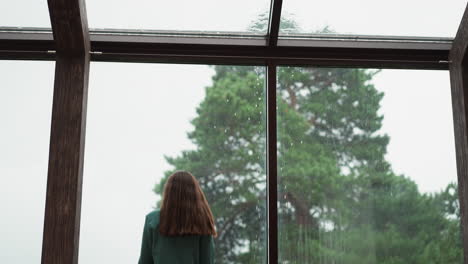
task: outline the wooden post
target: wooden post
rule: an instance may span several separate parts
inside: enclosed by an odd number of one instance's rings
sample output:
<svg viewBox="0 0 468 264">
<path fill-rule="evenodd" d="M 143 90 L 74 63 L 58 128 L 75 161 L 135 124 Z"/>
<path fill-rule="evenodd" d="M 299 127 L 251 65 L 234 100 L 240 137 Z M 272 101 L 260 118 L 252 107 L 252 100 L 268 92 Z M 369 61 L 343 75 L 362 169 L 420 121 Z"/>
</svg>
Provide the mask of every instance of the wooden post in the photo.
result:
<svg viewBox="0 0 468 264">
<path fill-rule="evenodd" d="M 84 0 L 48 0 L 53 32 L 56 48 L 56 65 L 53 103 L 48 175 L 42 256 L 42 264 L 78 264 L 78 259 L 81 201 L 86 115 L 88 78 L 90 58 L 89 54 L 90 48 L 89 34 L 86 19 Z"/>
<path fill-rule="evenodd" d="M 454 128 L 456 147 L 456 154 L 458 182 L 461 222 L 464 253 L 464 263 L 468 264 L 468 204 L 466 199 L 468 198 L 468 124 L 467 120 L 468 112 L 468 67 L 467 63 L 468 31 L 468 10 L 465 10 L 463 17 L 451 50 L 449 55 L 451 88 L 452 92 L 452 101 L 454 124 Z"/>
</svg>

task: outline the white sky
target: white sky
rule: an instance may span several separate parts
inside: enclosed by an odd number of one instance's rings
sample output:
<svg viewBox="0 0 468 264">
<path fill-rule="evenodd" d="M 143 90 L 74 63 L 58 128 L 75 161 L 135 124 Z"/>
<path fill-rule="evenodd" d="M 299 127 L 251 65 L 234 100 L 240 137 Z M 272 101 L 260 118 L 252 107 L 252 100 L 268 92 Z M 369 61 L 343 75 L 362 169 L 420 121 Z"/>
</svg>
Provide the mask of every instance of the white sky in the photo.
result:
<svg viewBox="0 0 468 264">
<path fill-rule="evenodd" d="M 284 0 L 283 5 L 283 14 L 294 17 L 300 25 L 304 33 L 313 32 L 327 26 L 339 33 L 383 35 L 454 37 L 468 0 L 355 0 L 351 1 L 341 0 L 312 1 L 300 0 Z M 251 21 L 255 19 L 258 14 L 268 11 L 270 0 L 201 0 L 197 1 L 189 0 L 173 0 L 169 1 L 157 0 L 114 0 L 110 2 L 103 0 L 86 0 L 90 28 L 156 29 L 161 30 L 193 30 L 216 31 L 245 31 Z M 26 26 L 50 27 L 46 0 L 19 0 L 13 1 L 1 0 L 0 11 L 0 26 Z"/>
<path fill-rule="evenodd" d="M 135 263 L 138 258 L 143 217 L 157 200 L 151 189 L 169 167 L 162 155 L 174 155 L 194 146 L 186 139 L 186 132 L 192 128 L 188 121 L 196 115 L 195 108 L 203 98 L 205 86 L 210 84 L 213 71 L 209 66 L 145 64 L 92 63 L 90 75 L 80 250 L 80 263 L 111 263 L 122 264 Z M 54 65 L 49 62 L 0 61 L 0 70 L 3 74 L 0 89 L 0 208 L 2 214 L 0 229 L 0 263 L 39 263 L 40 257 L 44 209 Z M 387 157 L 396 173 L 403 173 L 416 181 L 423 192 L 437 191 L 456 179 L 454 146 L 448 71 L 434 71 L 384 70 L 376 76 L 373 82 L 379 90 L 386 91 L 381 110 L 385 117 L 382 131 L 391 136 Z M 455 34 L 466 1 L 452 0 L 444 2 L 444 8 L 436 6 L 444 1 L 424 1 L 424 12 L 414 10 L 414 5 L 423 1 L 391 1 L 358 1 L 359 6 L 373 7 L 370 13 L 341 1 L 320 1 L 316 7 L 298 8 L 297 0 L 284 2 L 285 11 L 293 11 L 305 32 L 317 29 L 328 24 L 341 33 L 451 36 Z M 189 21 L 193 1 L 142 1 L 138 10 L 134 9 L 135 1 L 112 1 L 112 13 L 103 9 L 110 2 L 101 0 L 87 0 L 90 27 L 110 27 L 160 29 L 244 30 L 257 13 L 266 7 L 265 1 L 205 1 L 212 7 L 197 11 L 196 19 Z M 46 1 L 14 1 L 0 0 L 0 26 L 49 26 Z M 169 5 L 178 13 L 155 7 L 161 4 Z M 373 8 L 385 9 L 372 16 Z M 415 12 L 415 18 L 409 15 L 409 11 Z M 348 13 L 354 13 L 353 19 L 349 19 Z M 308 21 L 307 16 L 316 19 Z"/>
<path fill-rule="evenodd" d="M 467 3 L 467 0 L 323 0 L 319 1 L 291 0 L 283 0 L 283 14 L 289 14 L 300 24 L 303 32 L 308 33 L 316 31 L 328 26 L 337 33 L 348 34 L 391 35 L 416 36 L 454 37 Z"/>
</svg>

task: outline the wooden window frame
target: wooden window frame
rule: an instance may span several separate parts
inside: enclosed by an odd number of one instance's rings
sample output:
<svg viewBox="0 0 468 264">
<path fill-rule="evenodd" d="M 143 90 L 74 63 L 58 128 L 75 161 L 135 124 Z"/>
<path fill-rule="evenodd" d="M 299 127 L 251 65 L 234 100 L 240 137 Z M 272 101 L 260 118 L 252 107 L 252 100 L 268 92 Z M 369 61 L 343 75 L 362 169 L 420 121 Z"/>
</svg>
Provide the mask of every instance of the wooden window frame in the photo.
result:
<svg viewBox="0 0 468 264">
<path fill-rule="evenodd" d="M 183 32 L 98 30 L 89 31 L 84 0 L 48 0 L 52 29 L 38 29 L 0 28 L 0 59 L 17 60 L 51 60 L 56 61 L 46 202 L 42 255 L 42 264 L 78 264 L 80 222 L 88 79 L 90 61 L 191 63 L 204 64 L 260 65 L 267 67 L 267 145 L 268 263 L 278 264 L 278 247 L 276 99 L 277 67 L 283 65 L 306 66 L 381 68 L 449 70 L 451 83 L 460 207 L 464 254 L 464 263 L 468 264 L 468 167 L 468 15 L 465 11 L 455 39 L 402 37 L 308 35 L 284 38 L 279 37 L 282 0 L 272 0 L 267 34 L 263 36 L 248 33 L 242 34 L 216 34 L 192 32 Z"/>
</svg>

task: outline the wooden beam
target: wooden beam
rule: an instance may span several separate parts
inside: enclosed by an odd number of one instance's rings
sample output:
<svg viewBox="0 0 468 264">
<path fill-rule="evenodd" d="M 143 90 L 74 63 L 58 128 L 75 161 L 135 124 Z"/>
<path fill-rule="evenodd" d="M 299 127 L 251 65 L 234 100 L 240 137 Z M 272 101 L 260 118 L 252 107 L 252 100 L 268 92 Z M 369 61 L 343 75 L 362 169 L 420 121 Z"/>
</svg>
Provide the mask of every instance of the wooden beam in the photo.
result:
<svg viewBox="0 0 468 264">
<path fill-rule="evenodd" d="M 468 8 L 466 8 L 464 13 L 460 24 L 455 38 L 450 53 L 451 60 L 460 61 L 461 63 L 461 59 L 465 56 L 467 50 L 468 44 Z"/>
<path fill-rule="evenodd" d="M 282 6 L 282 0 L 272 0 L 271 3 L 269 21 L 267 36 L 268 36 L 268 45 L 271 46 L 275 46 L 277 45 L 280 27 L 281 16 Z"/>
<path fill-rule="evenodd" d="M 128 30 L 124 31 L 90 31 L 91 47 L 94 52 L 90 58 L 95 61 L 122 62 L 152 62 L 175 63 L 265 65 L 267 61 L 273 61 L 278 65 L 346 67 L 419 69 L 435 69 L 448 70 L 448 55 L 452 45 L 452 39 L 443 38 L 356 36 L 326 36 L 287 38 L 278 39 L 278 46 L 267 46 L 265 37 L 244 37 L 236 35 L 222 35 L 214 36 L 207 33 L 198 35 L 194 33 L 172 34 L 156 31 L 148 31 L 140 32 Z M 0 59 L 55 59 L 55 53 L 48 52 L 55 49 L 52 39 L 52 32 L 0 28 Z"/>
<path fill-rule="evenodd" d="M 451 50 L 449 54 L 450 66 L 449 65 L 452 96 L 452 103 L 454 123 L 454 130 L 456 146 L 456 155 L 458 182 L 459 197 L 461 221 L 461 226 L 464 254 L 464 263 L 468 264 L 468 205 L 467 201 L 468 197 L 468 110 L 468 65 L 467 61 L 468 33 L 468 9 L 466 9 L 464 14 Z"/>
<path fill-rule="evenodd" d="M 232 40 L 225 38 L 196 37 L 196 44 L 190 44 L 189 38 L 183 38 L 152 35 L 129 36 L 110 33 L 106 34 L 91 33 L 91 39 L 93 51 L 92 60 L 99 61 L 144 62 L 187 63 L 222 64 L 237 64 L 266 65 L 266 61 L 273 61 L 278 65 L 315 66 L 386 68 L 426 69 L 448 69 L 448 54 L 451 47 L 451 41 L 436 39 L 404 39 L 400 40 L 380 39 L 331 40 L 323 39 L 315 40 L 281 39 L 282 46 L 274 46 L 260 45 L 259 39 L 244 39 L 241 45 L 228 45 Z"/>
<path fill-rule="evenodd" d="M 77 264 L 79 239 L 81 200 L 81 193 L 84 151 L 88 76 L 89 68 L 89 56 L 83 57 L 65 57 L 57 56 L 56 66 L 50 146 L 44 231 L 43 241 L 42 264 Z"/>
<path fill-rule="evenodd" d="M 81 204 L 81 196 L 84 150 L 86 117 L 87 95 L 90 54 L 90 44 L 84 4 L 84 0 L 48 0 L 49 8 L 56 49 L 56 64 L 50 145 L 44 229 L 42 255 L 42 264 L 78 264 L 78 256 Z"/>
<path fill-rule="evenodd" d="M 468 126 L 467 118 L 468 114 L 467 110 L 468 102 L 468 67 L 462 65 L 458 63 L 452 63 L 450 66 L 450 76 L 452 95 L 452 103 L 454 123 L 454 127 L 457 169 L 458 181 L 458 185 L 462 233 L 464 253 L 464 263 L 468 264 L 468 206 L 467 202 L 468 196 Z"/>
<path fill-rule="evenodd" d="M 86 13 L 85 2 L 84 0 L 48 0 L 49 11 L 53 33 L 54 38 L 56 45 L 56 50 L 58 54 L 71 55 L 77 55 L 87 53 L 90 49 L 89 32 Z"/>
</svg>

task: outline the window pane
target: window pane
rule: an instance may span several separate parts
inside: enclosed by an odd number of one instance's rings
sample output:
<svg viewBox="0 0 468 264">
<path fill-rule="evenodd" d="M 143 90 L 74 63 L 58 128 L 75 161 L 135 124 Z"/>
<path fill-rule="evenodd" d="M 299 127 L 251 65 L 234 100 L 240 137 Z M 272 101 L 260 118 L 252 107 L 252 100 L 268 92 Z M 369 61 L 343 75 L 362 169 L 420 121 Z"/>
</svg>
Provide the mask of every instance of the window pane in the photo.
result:
<svg viewBox="0 0 468 264">
<path fill-rule="evenodd" d="M 40 1 L 36 0 L 30 0 L 8 1 L 4 0 L 1 5 L 0 12 L 0 27 L 44 27 L 49 28 L 51 27 L 49 14 L 48 10 L 47 1 L 43 0 Z"/>
<path fill-rule="evenodd" d="M 367 0 L 355 1 L 335 0 L 321 1 L 285 0 L 283 5 L 282 20 L 280 32 L 284 34 L 293 31 L 304 33 L 326 33 L 376 35 L 415 36 L 450 37 L 455 37 L 458 27 L 468 0 L 452 0 L 448 1 L 428 0 L 413 0 L 409 1 L 403 0 L 383 1 Z"/>
<path fill-rule="evenodd" d="M 0 204 L 1 217 L 0 234 L 0 263 L 40 263 L 43 231 L 46 190 L 50 131 L 53 90 L 54 68 L 54 62 L 12 61 L 0 61 L 0 72 L 2 72 L 2 85 L 0 89 Z"/>
<path fill-rule="evenodd" d="M 243 0 L 233 1 L 211 0 L 196 1 L 184 0 L 163 1 L 141 0 L 134 1 L 120 0 L 116 0 L 111 3 L 104 1 L 87 1 L 87 5 L 89 24 L 91 28 L 145 29 L 158 30 L 175 30 L 184 31 L 188 30 L 203 31 L 237 31 L 241 32 L 252 31 L 257 31 L 266 32 L 266 27 L 259 29 L 250 29 L 252 22 L 257 20 L 260 15 L 267 20 L 268 16 L 270 1 L 266 0 Z"/>
<path fill-rule="evenodd" d="M 161 198 L 161 185 L 173 170 L 189 170 L 197 177 L 213 210 L 219 235 L 216 239 L 216 263 L 265 263 L 265 227 L 266 179 L 264 167 L 265 148 L 264 89 L 264 69 L 259 67 L 149 64 L 91 63 L 84 172 L 80 249 L 80 263 L 137 263 L 140 251 L 141 239 L 145 215 L 159 206 Z"/>
<path fill-rule="evenodd" d="M 393 263 L 463 263 L 460 234 L 455 155 L 449 77 L 447 71 L 378 70 L 318 68 L 303 68 L 281 67 L 279 71 L 278 106 L 279 243 L 280 251 L 280 263 L 357 263 L 362 264 Z"/>
</svg>

